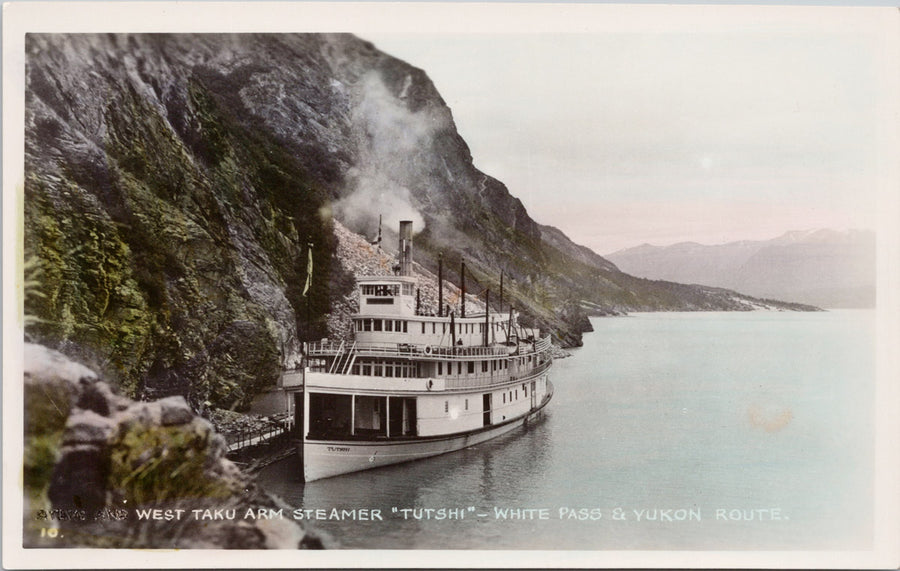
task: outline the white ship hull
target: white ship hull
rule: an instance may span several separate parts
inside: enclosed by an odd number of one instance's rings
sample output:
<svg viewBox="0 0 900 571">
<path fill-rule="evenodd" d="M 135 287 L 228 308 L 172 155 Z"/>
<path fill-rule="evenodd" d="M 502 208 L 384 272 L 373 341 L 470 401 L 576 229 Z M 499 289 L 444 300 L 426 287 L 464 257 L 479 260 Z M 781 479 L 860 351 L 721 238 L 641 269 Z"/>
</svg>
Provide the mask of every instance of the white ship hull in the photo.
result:
<svg viewBox="0 0 900 571">
<path fill-rule="evenodd" d="M 301 456 L 303 460 L 304 480 L 308 482 L 354 472 L 432 457 L 476 445 L 507 433 L 534 420 L 542 415 L 543 409 L 552 397 L 552 386 L 548 383 L 548 390 L 539 406 L 518 417 L 503 422 L 499 424 L 463 433 L 429 437 L 413 438 L 403 441 L 387 441 L 307 440 L 303 442 Z"/>
</svg>

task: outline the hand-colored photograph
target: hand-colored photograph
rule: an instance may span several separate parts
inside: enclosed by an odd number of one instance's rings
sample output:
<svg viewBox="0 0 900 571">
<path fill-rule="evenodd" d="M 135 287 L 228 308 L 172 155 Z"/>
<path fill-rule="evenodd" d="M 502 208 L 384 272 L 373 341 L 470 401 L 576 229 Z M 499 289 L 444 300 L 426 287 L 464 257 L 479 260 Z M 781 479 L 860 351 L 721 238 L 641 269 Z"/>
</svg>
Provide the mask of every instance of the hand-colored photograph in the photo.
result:
<svg viewBox="0 0 900 571">
<path fill-rule="evenodd" d="M 110 27 L 19 19 L 22 33 L 4 41 L 4 93 L 19 99 L 18 116 L 4 106 L 4 292 L 4 363 L 4 522 L 13 522 L 18 566 L 65 564 L 105 550 L 147 550 L 149 566 L 157 549 L 190 558 L 192 550 L 299 550 L 374 554 L 366 566 L 391 566 L 388 549 L 427 567 L 441 564 L 433 550 L 454 556 L 513 553 L 522 564 L 608 565 L 608 554 L 725 553 L 725 557 L 777 552 L 809 552 L 827 565 L 889 562 L 898 550 L 882 541 L 898 520 L 880 477 L 896 473 L 895 448 L 883 450 L 885 425 L 896 427 L 896 372 L 884 350 L 896 316 L 896 228 L 885 227 L 896 204 L 898 10 L 884 7 L 610 6 L 408 5 L 409 20 L 390 21 L 404 6 L 386 5 L 376 24 L 303 23 L 304 4 L 284 5 L 294 24 L 208 25 L 193 32 L 157 13 L 144 28 L 136 15 Z M 374 14 L 379 5 L 317 5 L 318 12 Z M 200 566 L 233 566 L 243 561 L 216 554 Z M 291 566 L 312 566 L 318 555 L 290 557 Z"/>
</svg>

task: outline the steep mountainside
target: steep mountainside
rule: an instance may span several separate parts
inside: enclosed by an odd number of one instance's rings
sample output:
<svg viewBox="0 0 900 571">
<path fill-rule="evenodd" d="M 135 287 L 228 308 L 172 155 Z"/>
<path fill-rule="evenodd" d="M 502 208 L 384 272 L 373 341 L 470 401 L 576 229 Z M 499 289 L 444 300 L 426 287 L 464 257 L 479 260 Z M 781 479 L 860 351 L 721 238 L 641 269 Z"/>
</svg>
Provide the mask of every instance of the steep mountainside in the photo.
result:
<svg viewBox="0 0 900 571">
<path fill-rule="evenodd" d="M 868 231 L 839 232 L 825 229 L 810 231 L 793 231 L 769 241 L 744 241 L 712 246 L 689 243 L 681 243 L 665 247 L 646 245 L 619 251 L 608 256 L 623 271 L 646 278 L 670 280 L 686 283 L 699 283 L 733 289 L 750 295 L 788 300 L 832 308 L 875 307 L 875 234 Z"/>
<path fill-rule="evenodd" d="M 497 291 L 500 272 L 505 272 L 505 295 L 533 322 L 553 331 L 562 344 L 577 344 L 588 326 L 583 307 L 597 313 L 636 310 L 747 309 L 734 293 L 633 278 L 552 228 L 540 227 L 501 183 L 474 168 L 468 147 L 456 131 L 451 113 L 424 72 L 378 51 L 373 45 L 350 35 L 77 35 L 31 34 L 26 38 L 25 242 L 28 334 L 118 380 L 130 395 L 185 394 L 196 408 L 244 406 L 259 387 L 273 383 L 283 365 L 296 362 L 303 339 L 318 339 L 330 333 L 326 315 L 352 291 L 353 276 L 337 252 L 334 219 L 371 238 L 381 213 L 385 220 L 385 247 L 392 247 L 399 219 L 414 220 L 416 260 L 432 273 L 442 252 L 448 280 L 454 281 L 463 256 L 470 271 L 469 292 Z M 309 291 L 305 293 L 308 245 L 312 246 L 313 271 Z"/>
</svg>

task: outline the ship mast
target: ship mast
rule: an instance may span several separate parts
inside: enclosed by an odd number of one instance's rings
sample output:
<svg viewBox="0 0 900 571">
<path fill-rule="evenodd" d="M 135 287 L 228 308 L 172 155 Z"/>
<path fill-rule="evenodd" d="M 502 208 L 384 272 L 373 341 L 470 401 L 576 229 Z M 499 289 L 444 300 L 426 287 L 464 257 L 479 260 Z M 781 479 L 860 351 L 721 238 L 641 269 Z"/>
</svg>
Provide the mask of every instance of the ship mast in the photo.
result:
<svg viewBox="0 0 900 571">
<path fill-rule="evenodd" d="M 465 308 L 466 310 L 465 301 L 466 290 L 465 279 L 465 264 L 464 259 L 461 262 L 461 318 L 465 318 Z"/>
</svg>

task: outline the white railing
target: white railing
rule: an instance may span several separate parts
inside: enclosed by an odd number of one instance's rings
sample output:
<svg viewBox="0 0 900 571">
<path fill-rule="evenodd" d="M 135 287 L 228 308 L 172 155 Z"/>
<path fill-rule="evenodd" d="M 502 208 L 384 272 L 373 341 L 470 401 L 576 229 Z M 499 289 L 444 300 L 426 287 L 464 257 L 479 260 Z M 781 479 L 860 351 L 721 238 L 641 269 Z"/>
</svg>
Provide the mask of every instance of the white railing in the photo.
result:
<svg viewBox="0 0 900 571">
<path fill-rule="evenodd" d="M 549 335 L 544 338 L 536 341 L 534 345 L 534 352 L 539 353 L 543 352 L 549 349 L 551 345 L 551 339 Z"/>
<path fill-rule="evenodd" d="M 496 346 L 459 346 L 455 347 L 404 343 L 354 343 L 356 355 L 388 357 L 413 357 L 424 360 L 428 359 L 453 360 L 462 361 L 481 358 L 485 359 L 510 356 L 512 347 L 502 345 Z M 312 357 L 342 355 L 346 350 L 343 342 L 339 343 L 328 341 L 324 341 L 308 345 L 308 355 Z M 534 342 L 532 347 L 527 344 L 520 344 L 518 356 L 527 356 L 545 352 L 550 348 L 551 340 L 549 335 L 544 338 Z"/>
<path fill-rule="evenodd" d="M 449 377 L 445 378 L 445 390 L 449 390 L 490 387 L 496 385 L 501 385 L 513 382 L 522 382 L 529 381 L 538 376 L 549 369 L 552 363 L 551 361 L 547 361 L 528 371 L 515 375 L 500 374 L 490 375 L 483 375 L 463 377 Z"/>
<path fill-rule="evenodd" d="M 310 343 L 307 347 L 308 354 L 311 356 L 325 356 L 338 354 L 342 350 L 343 342 L 338 343 L 336 342 L 326 340 L 318 343 Z"/>
<path fill-rule="evenodd" d="M 357 345 L 357 351 L 362 355 L 373 356 L 396 356 L 405 357 L 414 356 L 418 359 L 467 360 L 474 358 L 494 358 L 507 356 L 509 352 L 507 347 L 501 346 L 459 346 L 455 348 L 446 346 L 405 344 L 385 344 L 368 343 Z"/>
</svg>

